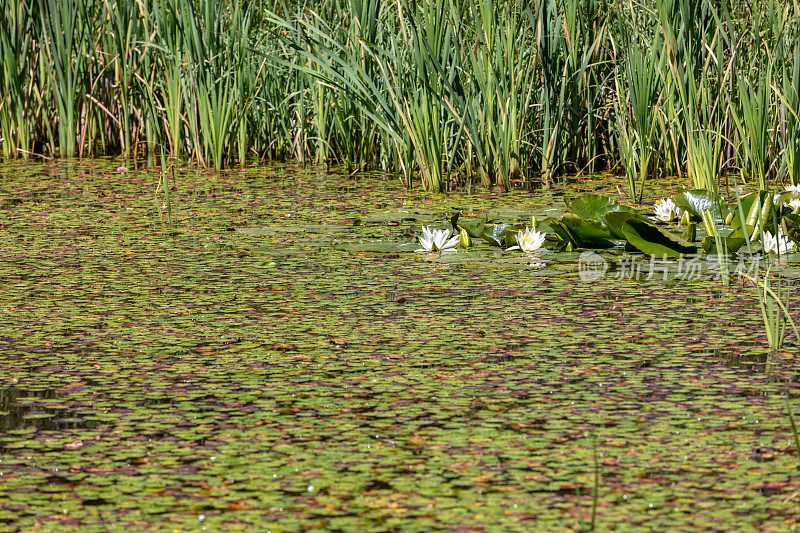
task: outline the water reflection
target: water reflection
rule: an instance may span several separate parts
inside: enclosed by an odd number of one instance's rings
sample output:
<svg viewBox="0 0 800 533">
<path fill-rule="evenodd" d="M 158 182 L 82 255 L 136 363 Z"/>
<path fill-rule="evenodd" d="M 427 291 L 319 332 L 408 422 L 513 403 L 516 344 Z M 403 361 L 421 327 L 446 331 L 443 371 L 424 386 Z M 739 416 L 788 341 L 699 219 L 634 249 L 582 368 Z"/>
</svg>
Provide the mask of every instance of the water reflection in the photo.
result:
<svg viewBox="0 0 800 533">
<path fill-rule="evenodd" d="M 53 389 L 36 390 L 12 389 L 0 389 L 0 433 L 24 427 L 34 427 L 41 430 L 55 430 L 89 428 L 96 425 L 96 421 L 90 421 L 78 416 L 66 406 L 53 401 L 62 397 Z"/>
</svg>

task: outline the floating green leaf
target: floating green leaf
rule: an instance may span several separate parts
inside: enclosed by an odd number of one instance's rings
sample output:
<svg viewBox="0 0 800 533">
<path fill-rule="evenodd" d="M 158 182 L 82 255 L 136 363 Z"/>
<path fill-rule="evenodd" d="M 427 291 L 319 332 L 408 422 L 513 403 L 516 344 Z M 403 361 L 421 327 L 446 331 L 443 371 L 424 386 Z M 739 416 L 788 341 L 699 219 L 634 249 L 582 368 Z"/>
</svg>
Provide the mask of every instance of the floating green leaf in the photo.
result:
<svg viewBox="0 0 800 533">
<path fill-rule="evenodd" d="M 741 199 L 741 212 L 737 203 L 734 208 L 738 211 L 731 222 L 731 227 L 737 230 L 736 235 L 744 237 L 744 233 L 741 227 L 742 212 L 746 214 L 745 218 L 745 222 L 748 232 L 748 236 L 752 239 L 758 238 L 762 230 L 769 229 L 781 200 L 781 196 L 767 191 L 757 191 L 759 192 L 749 194 Z"/>
<path fill-rule="evenodd" d="M 635 212 L 631 207 L 621 205 L 614 199 L 603 195 L 595 194 L 591 194 L 580 197 L 569 204 L 569 209 L 571 213 L 585 220 L 595 220 L 603 224 L 607 224 L 605 217 L 607 213 L 624 211 Z"/>
<path fill-rule="evenodd" d="M 800 250 L 800 214 L 788 214 L 783 216 L 783 222 L 787 236 L 796 243 Z"/>
<path fill-rule="evenodd" d="M 481 233 L 480 237 L 494 246 L 505 247 L 512 246 L 506 239 L 508 229 L 509 230 L 514 231 L 514 227 L 508 224 L 500 223 L 498 224 L 494 224 L 486 225 Z"/>
<path fill-rule="evenodd" d="M 622 233 L 621 229 L 623 224 L 629 220 L 634 219 L 646 222 L 650 221 L 645 216 L 637 212 L 625 211 L 614 211 L 606 214 L 605 217 L 606 225 L 611 235 L 619 239 L 625 239 L 625 237 Z"/>
<path fill-rule="evenodd" d="M 574 247 L 594 247 L 605 248 L 613 246 L 613 237 L 609 230 L 601 223 L 595 220 L 585 220 L 571 213 L 566 213 L 558 220 L 550 218 L 544 221 L 543 225 L 550 227 L 565 243 L 572 243 Z"/>
<path fill-rule="evenodd" d="M 735 253 L 746 244 L 746 239 L 739 237 L 718 237 L 728 253 Z M 716 239 L 714 236 L 707 236 L 701 241 L 701 246 L 704 251 L 709 254 L 718 254 Z"/>
<path fill-rule="evenodd" d="M 337 250 L 356 252 L 368 252 L 385 253 L 412 252 L 421 248 L 420 244 L 416 242 L 398 244 L 397 242 L 385 241 L 378 241 L 374 242 L 369 242 L 337 243 L 332 247 Z"/>
<path fill-rule="evenodd" d="M 703 210 L 710 210 L 712 215 L 717 222 L 722 222 L 727 215 L 728 210 L 727 206 L 723 200 L 712 192 L 704 189 L 695 189 L 682 192 L 672 196 L 676 206 L 689 212 L 693 215 L 700 217 Z"/>
<path fill-rule="evenodd" d="M 454 221 L 457 228 L 461 230 L 465 230 L 472 238 L 480 238 L 484 232 L 487 224 L 487 213 L 483 213 L 476 218 L 465 218 L 458 216 L 454 216 Z"/>
<path fill-rule="evenodd" d="M 679 256 L 697 254 L 698 247 L 654 224 L 631 218 L 622 225 L 621 232 L 630 244 L 643 253 L 651 256 L 674 258 Z"/>
<path fill-rule="evenodd" d="M 373 223 L 410 222 L 428 222 L 435 221 L 442 216 L 440 213 L 434 210 L 426 209 L 419 209 L 397 208 L 373 212 L 364 217 L 362 220 L 364 224 Z"/>
</svg>

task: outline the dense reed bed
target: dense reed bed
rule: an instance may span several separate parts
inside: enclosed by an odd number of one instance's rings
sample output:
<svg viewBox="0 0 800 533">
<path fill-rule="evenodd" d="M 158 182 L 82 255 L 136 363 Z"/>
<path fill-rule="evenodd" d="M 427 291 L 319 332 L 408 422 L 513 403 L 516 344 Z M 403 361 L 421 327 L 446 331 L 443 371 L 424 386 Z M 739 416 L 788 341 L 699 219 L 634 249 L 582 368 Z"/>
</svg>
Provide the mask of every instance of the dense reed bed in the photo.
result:
<svg viewBox="0 0 800 533">
<path fill-rule="evenodd" d="M 800 182 L 800 3 L 768 0 L 647 0 L 640 4 L 629 0 L 537 0 L 513 4 L 488 0 L 310 0 L 304 3 L 183 2 L 174 0 L 0 0 L 0 148 L 5 157 L 85 157 L 117 153 L 133 159 L 164 154 L 218 169 L 250 160 L 296 159 L 300 163 L 345 165 L 355 170 L 372 168 L 395 172 L 407 184 L 418 183 L 431 191 L 474 182 L 507 188 L 521 180 L 546 184 L 564 174 L 606 170 L 626 175 L 630 197 L 639 198 L 648 181 L 663 175 L 683 175 L 688 185 L 714 190 L 732 172 L 765 188 L 776 181 Z"/>
</svg>

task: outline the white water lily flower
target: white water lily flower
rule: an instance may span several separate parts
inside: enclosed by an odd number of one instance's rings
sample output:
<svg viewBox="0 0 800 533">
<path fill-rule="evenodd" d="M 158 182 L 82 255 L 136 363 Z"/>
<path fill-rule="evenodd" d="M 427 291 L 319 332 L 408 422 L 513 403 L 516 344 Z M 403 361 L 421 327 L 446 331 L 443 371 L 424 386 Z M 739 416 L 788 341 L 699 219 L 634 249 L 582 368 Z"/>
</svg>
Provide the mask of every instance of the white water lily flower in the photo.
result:
<svg viewBox="0 0 800 533">
<path fill-rule="evenodd" d="M 774 237 L 770 231 L 764 231 L 762 243 L 765 254 L 766 253 L 786 254 L 795 250 L 795 243 L 789 240 L 787 236 L 783 232 L 780 228 L 777 234 Z"/>
<path fill-rule="evenodd" d="M 789 192 L 800 193 L 800 183 L 796 184 L 798 185 L 790 185 L 786 187 L 786 192 Z"/>
<path fill-rule="evenodd" d="M 792 200 L 788 202 L 789 207 L 796 213 L 800 213 L 800 198 L 798 198 Z"/>
<path fill-rule="evenodd" d="M 440 230 L 432 229 L 428 226 L 422 226 L 422 234 L 419 239 L 422 248 L 415 251 L 420 252 L 456 252 L 456 247 L 459 241 L 459 234 L 447 240 L 450 235 L 450 230 Z"/>
<path fill-rule="evenodd" d="M 546 234 L 538 231 L 534 228 L 527 228 L 526 226 L 525 230 L 519 230 L 515 236 L 517 246 L 510 247 L 508 250 L 514 250 L 519 249 L 527 253 L 533 252 L 541 248 L 545 240 Z"/>
<path fill-rule="evenodd" d="M 658 220 L 666 222 L 670 222 L 674 219 L 679 218 L 684 214 L 684 210 L 677 207 L 673 200 L 670 198 L 665 198 L 655 202 L 654 209 L 655 215 Z"/>
</svg>

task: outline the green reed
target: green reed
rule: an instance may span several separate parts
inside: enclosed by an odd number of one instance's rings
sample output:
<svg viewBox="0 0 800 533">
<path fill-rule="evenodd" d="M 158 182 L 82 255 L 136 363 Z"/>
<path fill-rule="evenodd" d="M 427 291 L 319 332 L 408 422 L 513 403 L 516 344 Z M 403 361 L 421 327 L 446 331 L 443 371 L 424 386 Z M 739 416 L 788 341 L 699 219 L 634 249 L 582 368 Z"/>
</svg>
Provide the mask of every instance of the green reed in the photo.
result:
<svg viewBox="0 0 800 533">
<path fill-rule="evenodd" d="M 772 92 L 768 86 L 769 82 L 762 77 L 757 80 L 749 81 L 741 80 L 737 83 L 739 102 L 739 106 L 734 108 L 733 114 L 741 142 L 744 159 L 741 168 L 744 175 L 749 178 L 757 181 L 760 190 L 765 190 L 767 186 L 768 155 L 770 150 L 771 137 L 770 127 L 773 122 L 771 114 L 773 108 L 770 104 L 770 97 Z M 768 74 L 771 78 L 772 69 L 768 68 Z"/>
<path fill-rule="evenodd" d="M 553 0 L 539 0 L 537 11 L 538 18 L 536 23 L 537 55 L 541 73 L 542 89 L 539 99 L 541 110 L 539 114 L 541 157 L 541 169 L 543 184 L 548 185 L 560 169 L 563 157 L 563 146 L 567 132 L 563 128 L 563 119 L 565 114 L 567 90 L 567 80 L 568 74 L 565 56 L 565 50 L 567 46 L 563 24 L 564 16 L 562 3 Z M 569 4 L 574 7 L 574 2 Z"/>
<path fill-rule="evenodd" d="M 162 109 L 164 125 L 163 132 L 172 158 L 180 158 L 182 153 L 184 134 L 184 124 L 182 117 L 185 95 L 187 90 L 184 75 L 184 60 L 186 56 L 184 49 L 184 31 L 178 9 L 179 4 L 177 0 L 166 0 L 162 2 L 152 2 L 146 18 L 153 21 L 152 30 L 158 37 L 154 42 L 142 43 L 156 48 L 158 71 L 163 74 L 145 85 L 145 89 L 151 101 L 155 102 Z"/>
<path fill-rule="evenodd" d="M 661 75 L 664 69 L 665 56 L 659 35 L 649 36 L 635 34 L 629 37 L 622 52 L 623 61 L 620 67 L 625 73 L 616 72 L 615 87 L 619 95 L 627 95 L 627 99 L 620 98 L 616 100 L 617 129 L 618 141 L 623 158 L 630 197 L 636 201 L 637 181 L 639 185 L 639 202 L 642 197 L 645 183 L 657 145 L 658 116 L 663 93 Z M 649 51 L 644 44 L 650 41 Z"/>
<path fill-rule="evenodd" d="M 753 277 L 743 274 L 748 279 L 756 286 L 757 297 L 765 327 L 769 347 L 774 350 L 782 348 L 786 335 L 787 327 L 791 326 L 797 340 L 800 341 L 800 334 L 789 311 L 791 291 L 790 281 L 778 279 L 777 287 L 770 277 L 771 266 L 766 269 L 762 278 L 758 273 Z"/>
<path fill-rule="evenodd" d="M 670 104 L 678 111 L 673 115 L 679 118 L 678 129 L 685 145 L 686 168 L 693 181 L 695 188 L 702 188 L 717 193 L 722 167 L 722 155 L 723 135 L 725 124 L 724 87 L 729 71 L 724 63 L 722 27 L 716 7 L 704 2 L 694 3 L 687 0 L 658 0 L 657 5 L 661 25 L 665 39 L 668 69 L 668 86 L 674 90 Z M 706 54 L 708 50 L 716 50 L 716 54 Z"/>
<path fill-rule="evenodd" d="M 181 3 L 181 19 L 185 21 L 184 36 L 190 61 L 194 69 L 192 76 L 193 85 L 190 93 L 187 113 L 196 114 L 196 126 L 198 130 L 203 159 L 218 169 L 223 167 L 230 156 L 235 134 L 243 134 L 241 121 L 244 111 L 246 93 L 244 74 L 251 16 L 236 3 L 228 6 L 205 2 L 198 13 L 187 3 Z"/>
<path fill-rule="evenodd" d="M 783 146 L 781 152 L 781 170 L 783 175 L 787 177 L 791 184 L 796 185 L 800 183 L 800 43 L 796 43 L 792 51 L 791 61 L 787 63 L 781 74 L 781 84 L 777 94 L 781 102 L 780 107 L 780 113 L 782 126 L 781 131 L 781 138 Z"/>
<path fill-rule="evenodd" d="M 46 69 L 44 84 L 56 110 L 56 125 L 59 152 L 62 157 L 73 157 L 78 155 L 80 121 L 86 118 L 81 116 L 86 110 L 86 95 L 89 90 L 88 68 L 93 51 L 92 46 L 92 33 L 93 22 L 88 5 L 80 0 L 45 0 L 41 6 L 40 23 L 40 36 L 42 40 L 42 64 Z"/>
<path fill-rule="evenodd" d="M 726 173 L 737 172 L 761 186 L 778 175 L 800 181 L 800 30 L 792 5 L 772 0 L 654 0 L 614 3 L 597 0 L 547 0 L 505 4 L 492 0 L 308 0 L 300 5 L 268 0 L 250 5 L 169 0 L 2 0 L 0 31 L 0 149 L 6 158 L 30 154 L 73 156 L 120 154 L 132 158 L 158 155 L 163 146 L 172 158 L 220 168 L 253 159 L 289 159 L 321 165 L 337 162 L 351 169 L 376 168 L 395 173 L 405 182 L 438 191 L 479 178 L 485 187 L 513 188 L 515 182 L 540 176 L 544 184 L 583 169 L 625 171 L 631 197 L 641 199 L 645 183 L 661 175 L 691 176 L 688 185 L 715 190 Z"/>
<path fill-rule="evenodd" d="M 752 30 L 733 43 L 736 80 L 737 101 L 731 102 L 731 112 L 736 128 L 736 136 L 739 142 L 740 170 L 746 178 L 754 180 L 763 191 L 767 188 L 767 175 L 771 169 L 772 145 L 777 124 L 776 112 L 779 110 L 773 101 L 773 75 L 776 63 L 782 59 L 782 49 L 780 36 L 785 28 L 785 23 L 775 2 L 768 2 L 764 5 L 754 1 L 750 7 L 750 26 Z"/>
<path fill-rule="evenodd" d="M 34 80 L 31 66 L 33 55 L 37 53 L 34 35 L 34 18 L 23 1 L 8 0 L 2 4 L 0 23 L 0 59 L 2 63 L 0 70 L 0 135 L 3 140 L 0 144 L 4 155 L 8 157 L 22 156 L 27 158 L 32 148 L 32 101 L 34 97 L 32 84 Z"/>
<path fill-rule="evenodd" d="M 530 24 L 532 17 L 528 7 L 520 15 L 508 4 L 498 5 L 489 0 L 469 2 L 471 28 L 475 28 L 474 45 L 467 53 L 472 74 L 469 90 L 469 102 L 474 108 L 473 112 L 478 121 L 477 131 L 481 136 L 473 140 L 481 144 L 481 153 L 485 155 L 481 176 L 485 186 L 498 182 L 508 189 L 512 180 L 521 177 L 525 167 L 523 137 L 530 113 L 530 106 L 535 97 L 534 72 L 535 58 L 530 47 L 529 36 L 533 30 Z"/>
</svg>

